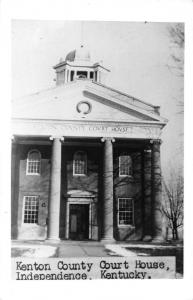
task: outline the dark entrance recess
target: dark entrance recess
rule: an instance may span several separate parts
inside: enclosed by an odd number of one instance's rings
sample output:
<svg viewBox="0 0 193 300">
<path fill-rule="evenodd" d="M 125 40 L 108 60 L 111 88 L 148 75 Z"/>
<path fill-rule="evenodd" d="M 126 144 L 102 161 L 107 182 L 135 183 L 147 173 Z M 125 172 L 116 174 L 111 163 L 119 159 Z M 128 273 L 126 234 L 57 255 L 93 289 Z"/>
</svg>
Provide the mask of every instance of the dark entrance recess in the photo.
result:
<svg viewBox="0 0 193 300">
<path fill-rule="evenodd" d="M 89 205 L 87 204 L 70 204 L 70 215 L 69 238 L 73 240 L 87 240 L 89 237 Z"/>
<path fill-rule="evenodd" d="M 87 78 L 87 72 L 85 71 L 78 71 L 77 74 L 78 78 Z"/>
</svg>

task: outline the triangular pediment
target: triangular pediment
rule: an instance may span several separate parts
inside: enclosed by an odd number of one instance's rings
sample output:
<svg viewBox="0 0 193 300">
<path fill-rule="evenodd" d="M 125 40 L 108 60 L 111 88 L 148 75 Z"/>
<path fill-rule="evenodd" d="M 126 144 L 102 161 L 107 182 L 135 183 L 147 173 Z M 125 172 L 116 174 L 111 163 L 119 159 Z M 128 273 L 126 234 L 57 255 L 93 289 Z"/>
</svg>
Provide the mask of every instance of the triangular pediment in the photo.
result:
<svg viewBox="0 0 193 300">
<path fill-rule="evenodd" d="M 14 101 L 13 108 L 13 117 L 16 118 L 60 120 L 73 120 L 71 121 L 83 120 L 87 121 L 134 122 L 146 121 L 161 122 L 165 121 L 158 114 L 153 106 L 139 100 L 132 98 L 131 97 L 106 87 L 92 82 L 84 81 L 78 81 L 61 86 L 60 86 L 25 97 L 18 101 Z"/>
</svg>

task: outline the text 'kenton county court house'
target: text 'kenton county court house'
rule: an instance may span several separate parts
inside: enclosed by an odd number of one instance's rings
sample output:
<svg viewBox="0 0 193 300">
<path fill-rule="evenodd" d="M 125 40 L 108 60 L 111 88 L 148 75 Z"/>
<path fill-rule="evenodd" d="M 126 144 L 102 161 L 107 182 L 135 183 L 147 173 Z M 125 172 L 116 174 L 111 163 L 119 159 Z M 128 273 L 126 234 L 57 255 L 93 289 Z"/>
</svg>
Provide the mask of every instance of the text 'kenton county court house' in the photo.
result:
<svg viewBox="0 0 193 300">
<path fill-rule="evenodd" d="M 162 217 L 160 209 L 162 198 L 160 154 L 160 140 L 161 132 L 167 121 L 159 115 L 159 107 L 135 98 L 105 85 L 104 80 L 109 71 L 100 63 L 92 63 L 89 51 L 83 46 L 69 53 L 66 58 L 54 66 L 56 73 L 56 87 L 39 92 L 23 98 L 13 103 L 12 128 L 13 135 L 12 148 L 12 239 L 44 240 L 48 239 L 93 240 L 105 241 L 142 240 L 148 241 L 162 240 Z"/>
</svg>

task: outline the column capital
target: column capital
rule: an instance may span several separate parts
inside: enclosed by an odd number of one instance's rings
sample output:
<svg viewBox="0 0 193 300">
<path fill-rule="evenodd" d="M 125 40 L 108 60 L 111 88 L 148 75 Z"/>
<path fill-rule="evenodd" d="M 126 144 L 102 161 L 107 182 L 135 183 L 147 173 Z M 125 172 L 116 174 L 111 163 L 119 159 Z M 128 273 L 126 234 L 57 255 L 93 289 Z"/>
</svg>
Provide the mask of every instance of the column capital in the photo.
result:
<svg viewBox="0 0 193 300">
<path fill-rule="evenodd" d="M 110 141 L 113 143 L 114 141 L 115 143 L 115 139 L 112 137 L 102 137 L 101 140 L 101 142 Z"/>
<path fill-rule="evenodd" d="M 17 136 L 13 135 L 11 137 L 11 144 L 14 145 L 18 143 L 18 141 Z"/>
<path fill-rule="evenodd" d="M 56 139 L 60 139 L 60 141 L 64 141 L 64 137 L 62 136 L 50 136 L 49 139 L 52 140 Z"/>
<path fill-rule="evenodd" d="M 150 144 L 160 144 L 161 145 L 162 144 L 162 140 L 160 139 L 151 139 L 150 142 Z"/>
</svg>

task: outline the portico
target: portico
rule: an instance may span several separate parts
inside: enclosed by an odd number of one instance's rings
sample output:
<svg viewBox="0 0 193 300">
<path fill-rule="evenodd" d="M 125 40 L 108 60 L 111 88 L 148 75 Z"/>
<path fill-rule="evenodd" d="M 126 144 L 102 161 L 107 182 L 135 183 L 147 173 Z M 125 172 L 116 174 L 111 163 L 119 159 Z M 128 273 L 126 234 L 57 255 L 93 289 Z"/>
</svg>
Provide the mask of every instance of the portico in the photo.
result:
<svg viewBox="0 0 193 300">
<path fill-rule="evenodd" d="M 142 170 L 140 183 L 141 193 L 140 205 L 141 209 L 141 226 L 143 227 L 140 239 L 151 239 L 160 240 L 162 237 L 162 218 L 159 209 L 162 200 L 161 195 L 161 186 L 160 151 L 160 145 L 159 140 L 130 141 L 113 138 L 90 139 L 85 143 L 85 147 L 93 149 L 98 149 L 101 153 L 101 161 L 102 167 L 99 172 L 100 182 L 100 190 L 96 192 L 88 192 L 88 190 L 68 190 L 62 191 L 61 182 L 68 176 L 66 168 L 62 162 L 62 153 L 68 152 L 71 147 L 75 145 L 79 148 L 80 144 L 82 148 L 83 143 L 73 138 L 65 138 L 61 136 L 53 136 L 49 139 L 44 137 L 38 143 L 50 148 L 51 167 L 50 174 L 50 187 L 48 195 L 48 201 L 46 205 L 48 210 L 48 215 L 46 223 L 42 227 L 47 228 L 44 238 L 49 240 L 71 239 L 71 227 L 72 208 L 88 207 L 88 213 L 86 217 L 84 216 L 86 226 L 88 226 L 88 235 L 84 237 L 90 240 L 94 239 L 106 242 L 113 242 L 116 238 L 116 234 L 117 228 L 115 207 L 117 206 L 116 202 L 114 182 L 117 181 L 116 174 L 117 167 L 113 161 L 113 152 L 125 148 L 125 144 L 135 144 L 135 152 L 137 147 L 141 156 L 140 161 L 145 160 L 145 165 L 141 165 Z M 33 138 L 25 140 L 21 137 L 15 137 L 14 146 L 18 149 L 25 144 L 29 147 L 34 148 L 34 142 L 37 146 L 37 141 Z M 93 217 L 94 211 L 98 210 L 100 224 L 93 225 Z M 63 229 L 61 229 L 61 219 L 63 219 Z M 128 185 L 124 181 L 119 185 Z M 146 164 L 149 164 L 149 168 L 146 168 Z M 148 153 L 149 158 L 145 159 Z M 127 227 L 120 229 L 127 230 Z M 13 148 L 13 156 L 15 151 Z M 15 182 L 18 179 L 14 178 Z M 131 178 L 131 181 L 135 179 Z M 136 227 L 132 225 L 130 227 Z"/>
</svg>

